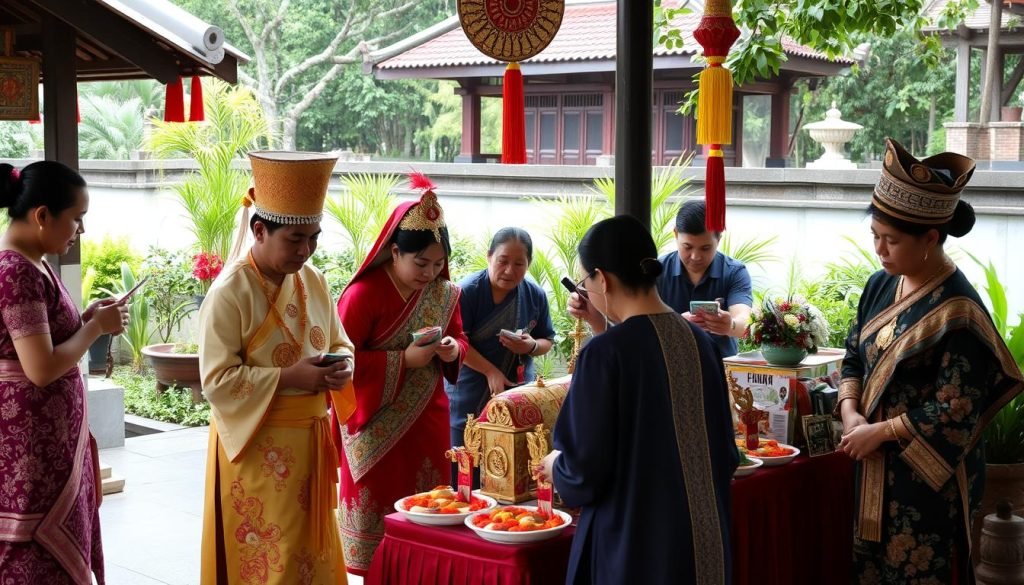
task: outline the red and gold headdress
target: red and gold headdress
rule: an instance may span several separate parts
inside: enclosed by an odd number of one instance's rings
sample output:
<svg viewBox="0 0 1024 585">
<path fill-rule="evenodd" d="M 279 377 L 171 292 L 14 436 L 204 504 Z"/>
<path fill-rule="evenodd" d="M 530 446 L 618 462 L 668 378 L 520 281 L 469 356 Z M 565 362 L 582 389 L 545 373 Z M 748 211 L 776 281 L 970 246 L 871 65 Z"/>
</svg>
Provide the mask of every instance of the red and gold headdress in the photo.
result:
<svg viewBox="0 0 1024 585">
<path fill-rule="evenodd" d="M 442 241 L 440 229 L 446 226 L 443 211 L 434 192 L 435 186 L 430 179 L 421 173 L 415 172 L 410 174 L 410 188 L 420 190 L 422 194 L 418 204 L 411 208 L 399 224 L 399 229 L 409 230 L 432 231 L 438 244 Z"/>
<path fill-rule="evenodd" d="M 729 0 L 707 0 L 701 20 L 693 35 L 702 48 L 708 66 L 700 73 L 699 86 L 697 124 L 697 143 L 710 147 L 707 157 L 705 187 L 706 209 L 706 230 L 721 233 L 725 228 L 725 188 L 723 146 L 732 142 L 732 99 L 733 81 L 731 72 L 723 66 L 729 50 L 741 33 L 732 19 L 732 7 Z"/>
</svg>

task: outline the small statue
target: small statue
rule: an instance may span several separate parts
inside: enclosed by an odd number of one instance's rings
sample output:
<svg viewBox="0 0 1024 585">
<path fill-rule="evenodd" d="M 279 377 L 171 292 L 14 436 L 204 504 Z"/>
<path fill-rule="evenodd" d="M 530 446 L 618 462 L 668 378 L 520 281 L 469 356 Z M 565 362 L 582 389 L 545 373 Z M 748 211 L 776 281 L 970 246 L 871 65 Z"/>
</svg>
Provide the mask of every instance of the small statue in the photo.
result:
<svg viewBox="0 0 1024 585">
<path fill-rule="evenodd" d="M 568 373 L 574 373 L 577 359 L 582 347 L 583 341 L 585 339 L 586 335 L 582 318 L 577 318 L 574 332 L 570 335 L 573 339 L 573 351 L 568 363 Z"/>
<path fill-rule="evenodd" d="M 727 376 L 729 388 L 734 400 L 739 420 L 742 426 L 742 431 L 745 436 L 747 450 L 756 450 L 760 444 L 759 432 L 763 422 L 764 430 L 768 431 L 769 416 L 767 412 L 756 407 L 750 388 L 741 387 L 732 376 Z"/>
</svg>

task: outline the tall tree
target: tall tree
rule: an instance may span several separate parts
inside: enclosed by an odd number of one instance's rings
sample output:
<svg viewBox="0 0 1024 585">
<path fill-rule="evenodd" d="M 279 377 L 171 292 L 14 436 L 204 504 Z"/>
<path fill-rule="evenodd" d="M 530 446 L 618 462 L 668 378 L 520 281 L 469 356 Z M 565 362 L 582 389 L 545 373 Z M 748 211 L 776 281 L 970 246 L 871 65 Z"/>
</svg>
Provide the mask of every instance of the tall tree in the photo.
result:
<svg viewBox="0 0 1024 585">
<path fill-rule="evenodd" d="M 178 4 L 225 28 L 232 42 L 237 43 L 253 57 L 252 66 L 239 71 L 240 80 L 253 90 L 281 147 L 295 149 L 299 120 L 318 100 L 347 65 L 361 63 L 364 53 L 411 33 L 411 23 L 405 17 L 419 3 L 415 0 L 229 0 L 222 3 L 213 3 L 206 0 L 176 0 Z"/>
</svg>

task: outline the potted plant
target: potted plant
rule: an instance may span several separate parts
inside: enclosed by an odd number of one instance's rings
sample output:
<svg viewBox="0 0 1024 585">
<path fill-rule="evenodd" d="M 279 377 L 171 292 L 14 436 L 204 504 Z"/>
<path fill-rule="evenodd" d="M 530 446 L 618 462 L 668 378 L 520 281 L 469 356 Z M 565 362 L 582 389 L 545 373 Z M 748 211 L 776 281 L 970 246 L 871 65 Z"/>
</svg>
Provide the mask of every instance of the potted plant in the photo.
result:
<svg viewBox="0 0 1024 585">
<path fill-rule="evenodd" d="M 157 392 L 162 392 L 171 386 L 186 387 L 191 389 L 193 402 L 198 404 L 204 402 L 199 364 L 198 346 L 194 343 L 163 343 L 146 346 L 142 352 L 149 361 L 153 369 L 154 375 L 157 380 L 156 388 Z"/>
<path fill-rule="evenodd" d="M 769 364 L 783 366 L 793 366 L 798 364 L 810 353 L 816 353 L 819 347 L 827 344 L 829 336 L 829 325 L 821 311 L 801 298 L 793 296 L 786 298 L 773 298 L 766 296 L 752 312 L 747 332 L 755 346 L 759 347 L 762 355 Z"/>
<path fill-rule="evenodd" d="M 984 435 L 984 446 L 986 459 L 985 482 L 985 491 L 979 510 L 973 521 L 971 538 L 975 551 L 980 545 L 980 533 L 983 519 L 988 514 L 995 512 L 997 503 L 1002 500 L 1009 500 L 1016 515 L 1024 514 L 1024 394 L 1018 396 L 999 411 L 986 429 Z M 1019 315 L 1016 326 L 1009 326 L 1006 292 L 992 263 L 985 264 L 968 253 L 971 259 L 984 270 L 986 281 L 985 286 L 994 323 L 998 332 L 1002 335 L 1018 367 L 1024 367 L 1024 314 Z"/>
<path fill-rule="evenodd" d="M 193 298 L 196 307 L 200 307 L 210 286 L 223 269 L 224 265 L 223 259 L 215 252 L 201 252 L 193 256 L 193 261 L 192 276 L 198 281 L 200 289 L 200 294 L 194 295 Z"/>
<path fill-rule="evenodd" d="M 129 316 L 129 325 L 120 336 L 121 341 L 132 353 L 132 365 L 137 372 L 143 372 L 143 356 L 142 349 L 152 340 L 153 334 L 150 321 L 150 305 L 148 297 L 143 293 L 134 295 L 127 303 Z M 133 269 L 124 261 L 121 265 L 121 281 L 114 284 L 114 290 L 102 289 L 106 294 L 118 297 L 135 288 L 137 281 Z"/>
<path fill-rule="evenodd" d="M 106 358 L 111 341 L 111 334 L 103 333 L 91 345 L 88 353 L 89 357 L 88 364 L 89 374 L 94 375 L 101 375 L 105 373 L 106 369 Z M 95 267 L 89 266 L 82 277 L 82 309 L 84 310 L 94 300 L 93 297 L 95 293 L 95 285 L 97 274 Z"/>
<path fill-rule="evenodd" d="M 1022 111 L 1024 111 L 1024 92 L 1022 92 L 1018 98 L 1018 104 L 1012 105 L 1002 106 L 1000 112 L 1000 120 L 1006 122 L 1020 122 L 1022 118 Z"/>
</svg>

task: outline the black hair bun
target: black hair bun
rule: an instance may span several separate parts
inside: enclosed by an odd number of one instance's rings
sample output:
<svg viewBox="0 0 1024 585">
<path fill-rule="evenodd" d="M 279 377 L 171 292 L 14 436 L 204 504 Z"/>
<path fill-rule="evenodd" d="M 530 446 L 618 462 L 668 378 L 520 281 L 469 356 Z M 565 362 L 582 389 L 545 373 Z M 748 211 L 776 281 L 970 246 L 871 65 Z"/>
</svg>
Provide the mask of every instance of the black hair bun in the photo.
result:
<svg viewBox="0 0 1024 585">
<path fill-rule="evenodd" d="M 16 168 L 9 164 L 0 164 L 0 209 L 9 208 L 13 206 L 21 189 L 21 181 L 13 176 Z"/>
<path fill-rule="evenodd" d="M 975 224 L 976 220 L 976 215 L 972 206 L 961 198 L 956 207 L 953 216 L 948 225 L 948 234 L 958 238 L 962 237 L 971 231 Z"/>
<path fill-rule="evenodd" d="M 656 278 L 663 272 L 663 266 L 656 258 L 645 258 L 640 263 L 640 271 L 643 276 L 652 278 Z"/>
</svg>

